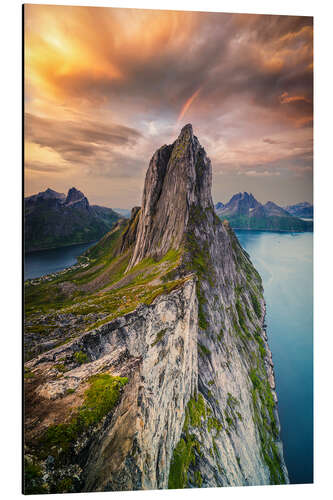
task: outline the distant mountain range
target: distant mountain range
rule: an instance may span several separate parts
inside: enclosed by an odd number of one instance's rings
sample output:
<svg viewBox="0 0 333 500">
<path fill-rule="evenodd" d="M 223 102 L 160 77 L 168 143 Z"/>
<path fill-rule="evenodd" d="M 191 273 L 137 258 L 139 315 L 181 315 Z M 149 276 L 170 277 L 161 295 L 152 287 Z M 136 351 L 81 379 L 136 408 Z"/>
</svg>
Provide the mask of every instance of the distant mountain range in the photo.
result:
<svg viewBox="0 0 333 500">
<path fill-rule="evenodd" d="M 229 221 L 231 225 L 234 229 L 245 229 L 260 230 L 293 231 L 300 232 L 313 230 L 313 225 L 312 221 L 305 221 L 293 215 L 285 209 L 270 201 L 263 205 L 255 199 L 253 195 L 244 192 L 233 195 L 226 205 L 219 201 L 215 206 L 215 210 L 220 219 Z"/>
<path fill-rule="evenodd" d="M 304 218 L 312 219 L 313 217 L 313 205 L 307 202 L 304 202 L 296 204 L 283 207 L 289 214 L 297 217 Z"/>
<path fill-rule="evenodd" d="M 73 186 L 67 194 L 59 193 L 49 188 L 45 191 L 25 198 L 24 202 L 25 208 L 25 252 L 54 248 L 93 241 L 100 238 L 109 231 L 121 216 L 110 208 L 90 204 L 85 195 Z"/>
</svg>

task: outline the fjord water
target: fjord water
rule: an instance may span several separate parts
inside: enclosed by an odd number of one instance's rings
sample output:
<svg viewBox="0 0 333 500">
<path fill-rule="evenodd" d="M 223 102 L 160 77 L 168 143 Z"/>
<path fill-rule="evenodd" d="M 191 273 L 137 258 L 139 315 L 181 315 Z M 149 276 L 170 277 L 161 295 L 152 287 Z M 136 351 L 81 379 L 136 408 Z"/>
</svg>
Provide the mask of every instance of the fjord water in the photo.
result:
<svg viewBox="0 0 333 500">
<path fill-rule="evenodd" d="M 77 262 L 77 257 L 82 253 L 96 242 L 89 242 L 91 243 L 80 244 L 54 249 L 33 252 L 25 255 L 25 263 L 24 280 L 35 278 L 62 270 L 73 265 Z"/>
<path fill-rule="evenodd" d="M 313 275 L 312 270 L 313 248 L 313 233 L 275 233 L 256 231 L 243 231 L 237 230 L 236 234 L 242 246 L 249 254 L 253 263 L 263 279 L 264 295 L 267 306 L 266 322 L 268 339 L 273 358 L 278 398 L 278 406 L 281 425 L 281 433 L 284 449 L 284 455 L 291 483 L 313 483 Z"/>
</svg>

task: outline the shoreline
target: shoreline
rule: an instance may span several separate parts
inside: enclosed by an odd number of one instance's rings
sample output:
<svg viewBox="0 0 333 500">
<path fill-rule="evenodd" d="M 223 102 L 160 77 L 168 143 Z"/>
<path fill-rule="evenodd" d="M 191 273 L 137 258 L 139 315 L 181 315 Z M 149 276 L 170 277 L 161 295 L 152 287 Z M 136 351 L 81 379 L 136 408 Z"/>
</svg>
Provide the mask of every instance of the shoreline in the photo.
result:
<svg viewBox="0 0 333 500">
<path fill-rule="evenodd" d="M 313 230 L 305 231 L 292 230 L 274 229 L 261 229 L 253 228 L 235 227 L 231 226 L 231 224 L 230 223 L 231 228 L 235 231 L 237 230 L 238 231 L 242 230 L 247 231 L 254 231 L 267 232 L 286 233 L 299 233 L 297 234 L 304 233 L 311 233 L 315 232 Z"/>
<path fill-rule="evenodd" d="M 84 241 L 86 242 L 72 243 L 68 244 L 54 247 L 41 248 L 27 251 L 28 252 L 24 251 L 24 256 L 27 256 L 31 254 L 36 254 L 34 253 L 52 250 L 59 250 L 73 246 L 76 246 L 96 243 L 100 240 L 98 239 L 93 239 L 95 240 Z"/>
</svg>

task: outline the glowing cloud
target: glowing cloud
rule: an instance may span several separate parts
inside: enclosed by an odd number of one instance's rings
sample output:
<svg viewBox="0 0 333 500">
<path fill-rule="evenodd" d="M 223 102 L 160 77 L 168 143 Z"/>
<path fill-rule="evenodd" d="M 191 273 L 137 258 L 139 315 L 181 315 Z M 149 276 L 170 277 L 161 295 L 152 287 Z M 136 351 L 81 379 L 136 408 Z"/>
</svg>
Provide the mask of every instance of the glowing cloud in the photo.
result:
<svg viewBox="0 0 333 500">
<path fill-rule="evenodd" d="M 303 96 L 289 96 L 288 92 L 283 92 L 280 97 L 280 103 L 282 104 L 286 104 L 292 102 L 299 101 L 303 101 L 307 103 L 311 103 L 311 101 L 305 97 Z"/>
<path fill-rule="evenodd" d="M 276 200 L 276 193 L 283 193 L 285 204 L 311 198 L 311 183 L 305 169 L 312 168 L 313 21 L 311 17 L 218 14 L 193 12 L 41 5 L 31 4 L 24 7 L 25 37 L 25 92 L 26 132 L 25 137 L 26 195 L 32 194 L 50 187 L 63 192 L 70 186 L 79 184 L 93 202 L 110 206 L 128 207 L 139 204 L 145 170 L 152 153 L 162 144 L 174 141 L 184 120 L 192 122 L 194 130 L 212 159 L 213 171 L 213 188 L 218 199 L 227 199 L 235 192 L 260 188 L 259 198 Z M 297 167 L 302 177 L 286 183 L 287 172 L 292 172 Z M 239 176 L 237 170 L 250 174 Z M 222 170 L 226 176 L 215 177 Z"/>
</svg>

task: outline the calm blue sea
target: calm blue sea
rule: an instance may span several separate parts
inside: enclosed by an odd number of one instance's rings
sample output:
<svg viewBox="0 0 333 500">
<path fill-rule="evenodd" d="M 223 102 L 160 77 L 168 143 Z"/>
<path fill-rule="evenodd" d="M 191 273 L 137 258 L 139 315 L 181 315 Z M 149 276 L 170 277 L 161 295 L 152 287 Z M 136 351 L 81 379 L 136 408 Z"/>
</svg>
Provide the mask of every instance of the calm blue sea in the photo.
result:
<svg viewBox="0 0 333 500">
<path fill-rule="evenodd" d="M 89 243 L 69 246 L 55 249 L 39 251 L 33 252 L 25 255 L 25 266 L 24 279 L 30 279 L 39 277 L 51 273 L 56 272 L 71 266 L 77 262 L 77 257 L 83 253 L 84 251 L 95 243 L 94 241 L 93 243 Z"/>
<path fill-rule="evenodd" d="M 311 483 L 313 479 L 313 304 L 313 277 L 312 273 L 313 233 L 280 233 L 253 231 L 236 231 L 239 241 L 250 255 L 253 262 L 263 279 L 264 293 L 267 305 L 267 332 L 275 366 L 275 372 L 285 458 L 289 473 L 291 483 Z M 27 255 L 25 259 L 25 279 L 33 278 L 71 266 L 76 262 L 76 258 L 93 243 L 37 252 Z"/>
<path fill-rule="evenodd" d="M 274 362 L 284 452 L 291 483 L 313 483 L 313 267 L 313 233 L 280 233 L 253 231 L 236 231 L 240 243 L 250 255 L 253 263 L 262 277 L 267 308 L 266 318 L 268 339 Z"/>
</svg>

